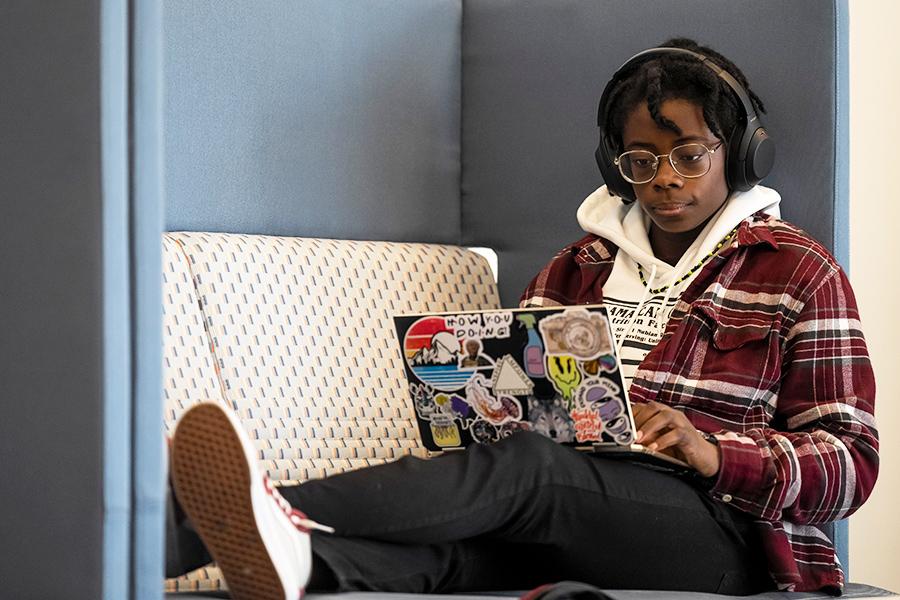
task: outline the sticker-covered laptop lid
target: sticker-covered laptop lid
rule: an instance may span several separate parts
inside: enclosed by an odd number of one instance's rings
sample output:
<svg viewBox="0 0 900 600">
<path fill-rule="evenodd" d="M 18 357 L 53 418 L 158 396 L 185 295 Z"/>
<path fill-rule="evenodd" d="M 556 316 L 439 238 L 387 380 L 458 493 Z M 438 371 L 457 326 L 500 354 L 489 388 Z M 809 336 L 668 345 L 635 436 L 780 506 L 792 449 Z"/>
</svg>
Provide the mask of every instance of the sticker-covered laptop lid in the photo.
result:
<svg viewBox="0 0 900 600">
<path fill-rule="evenodd" d="M 596 443 L 628 445 L 634 441 L 634 427 L 607 314 L 602 305 L 396 316 L 395 321 L 412 401 L 424 445 L 431 451 L 461 448 L 473 443 L 491 443 L 520 430 L 534 430 L 560 443 L 577 446 L 591 446 Z"/>
</svg>

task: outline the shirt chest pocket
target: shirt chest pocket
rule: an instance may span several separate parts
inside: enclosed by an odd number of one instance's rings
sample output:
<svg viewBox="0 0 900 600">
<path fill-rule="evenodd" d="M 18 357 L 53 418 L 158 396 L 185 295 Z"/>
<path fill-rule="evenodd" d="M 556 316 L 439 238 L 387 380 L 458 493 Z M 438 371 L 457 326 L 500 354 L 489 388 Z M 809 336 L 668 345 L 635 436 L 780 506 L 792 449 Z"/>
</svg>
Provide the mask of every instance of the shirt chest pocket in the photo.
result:
<svg viewBox="0 0 900 600">
<path fill-rule="evenodd" d="M 745 414 L 750 410 L 770 412 L 767 399 L 771 398 L 770 391 L 774 389 L 780 377 L 781 355 L 775 316 L 752 310 L 733 309 L 710 304 L 696 304 L 690 308 L 691 317 L 684 322 L 695 334 L 686 336 L 678 351 L 681 355 L 675 363 L 683 366 L 682 377 L 696 382 L 697 388 L 689 402 L 705 404 L 715 412 L 725 407 L 730 412 Z"/>
</svg>

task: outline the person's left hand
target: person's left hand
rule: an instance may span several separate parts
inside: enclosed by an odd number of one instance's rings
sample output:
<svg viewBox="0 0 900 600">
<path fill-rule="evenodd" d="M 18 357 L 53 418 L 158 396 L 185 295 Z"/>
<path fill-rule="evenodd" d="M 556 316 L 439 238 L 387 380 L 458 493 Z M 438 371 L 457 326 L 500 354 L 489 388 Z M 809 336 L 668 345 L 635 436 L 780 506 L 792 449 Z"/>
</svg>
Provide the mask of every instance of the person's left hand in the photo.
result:
<svg viewBox="0 0 900 600">
<path fill-rule="evenodd" d="M 711 477 L 717 474 L 720 466 L 719 450 L 717 446 L 707 441 L 682 412 L 666 405 L 651 401 L 647 403 L 636 403 L 631 406 L 637 431 L 637 442 L 652 450 L 663 452 L 690 464 L 704 477 Z"/>
</svg>

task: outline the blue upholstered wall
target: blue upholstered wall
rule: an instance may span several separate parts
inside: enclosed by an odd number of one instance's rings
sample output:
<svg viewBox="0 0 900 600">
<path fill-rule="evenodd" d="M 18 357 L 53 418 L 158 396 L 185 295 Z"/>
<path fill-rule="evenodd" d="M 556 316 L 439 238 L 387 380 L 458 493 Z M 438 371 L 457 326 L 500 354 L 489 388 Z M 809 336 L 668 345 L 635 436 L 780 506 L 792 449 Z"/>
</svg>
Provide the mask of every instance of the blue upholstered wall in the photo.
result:
<svg viewBox="0 0 900 600">
<path fill-rule="evenodd" d="M 288 2 L 269 0 L 258 2 L 165 2 L 167 118 L 165 124 L 167 228 L 365 239 L 428 240 L 456 243 L 460 237 L 459 187 L 460 117 L 460 35 L 462 7 L 458 0 L 394 0 L 386 2 L 315 0 Z"/>
</svg>

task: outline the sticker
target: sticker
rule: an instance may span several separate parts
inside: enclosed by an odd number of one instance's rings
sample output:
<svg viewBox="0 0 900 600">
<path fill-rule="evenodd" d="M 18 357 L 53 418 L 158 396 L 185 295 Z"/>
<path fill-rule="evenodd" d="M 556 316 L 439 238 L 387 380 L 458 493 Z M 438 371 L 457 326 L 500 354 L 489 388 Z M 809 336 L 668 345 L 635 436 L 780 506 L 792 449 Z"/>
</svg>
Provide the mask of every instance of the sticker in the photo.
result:
<svg viewBox="0 0 900 600">
<path fill-rule="evenodd" d="M 582 379 L 582 375 L 575 358 L 571 356 L 553 355 L 546 356 L 547 374 L 554 387 L 563 397 L 567 402 L 571 403 L 575 389 L 577 388 Z"/>
<path fill-rule="evenodd" d="M 623 414 L 609 421 L 604 422 L 604 428 L 606 432 L 612 435 L 617 443 L 623 445 L 634 443 L 634 437 L 627 415 Z"/>
<path fill-rule="evenodd" d="M 479 416 L 493 425 L 500 425 L 509 421 L 522 419 L 522 410 L 521 405 L 517 399 L 511 396 L 499 394 L 495 398 L 488 389 L 488 381 L 480 374 L 476 374 L 466 387 L 466 394 L 468 402 Z"/>
<path fill-rule="evenodd" d="M 605 431 L 612 436 L 617 443 L 622 444 L 629 444 L 634 441 L 634 437 L 630 421 L 627 414 L 624 401 L 619 397 L 615 395 L 611 395 L 603 398 L 599 401 L 595 403 L 599 416 L 603 423 Z"/>
<path fill-rule="evenodd" d="M 584 380 L 575 393 L 575 406 L 579 408 L 591 408 L 593 404 L 601 401 L 605 398 L 618 396 L 620 392 L 620 387 L 614 382 L 606 379 L 594 378 L 589 378 Z"/>
<path fill-rule="evenodd" d="M 596 359 L 593 360 L 582 362 L 582 368 L 585 374 L 589 376 L 593 376 L 598 374 L 600 366 L 599 365 L 599 361 Z"/>
<path fill-rule="evenodd" d="M 590 408 L 577 408 L 572 411 L 572 417 L 574 421 L 574 426 L 575 436 L 578 442 L 601 441 L 604 429 L 604 425 L 597 410 Z"/>
<path fill-rule="evenodd" d="M 587 361 L 595 359 L 602 355 L 612 353 L 612 342 L 608 322 L 603 315 L 589 312 L 585 309 L 569 309 L 562 313 L 542 319 L 538 324 L 544 340 L 546 353 L 553 355 L 563 354 L 572 356 L 582 361 Z"/>
<path fill-rule="evenodd" d="M 404 337 L 403 350 L 408 366 L 419 380 L 438 390 L 445 391 L 455 391 L 465 386 L 475 372 L 473 369 L 463 369 L 459 368 L 460 346 L 455 331 L 448 327 L 444 317 L 421 317 L 407 331 Z"/>
<path fill-rule="evenodd" d="M 464 419 L 470 416 L 471 408 L 467 401 L 462 397 L 456 394 L 448 395 L 443 393 L 435 395 L 434 402 L 443 414 L 456 418 Z"/>
<path fill-rule="evenodd" d="M 492 387 L 495 393 L 501 393 L 511 395 L 527 395 L 531 393 L 534 387 L 534 384 L 511 355 L 505 355 L 496 363 L 493 374 L 492 381 Z"/>
<path fill-rule="evenodd" d="M 542 399 L 532 396 L 528 398 L 528 421 L 531 425 L 531 429 L 558 442 L 570 442 L 575 441 L 576 430 L 567 409 L 564 399 L 557 395 L 550 399 Z"/>
<path fill-rule="evenodd" d="M 602 420 L 606 423 L 610 423 L 617 417 L 625 413 L 624 404 L 620 398 L 614 396 L 610 396 L 597 403 L 597 409 Z"/>
<path fill-rule="evenodd" d="M 484 339 L 504 339 L 510 336 L 511 325 L 513 321 L 513 315 L 511 311 L 493 311 L 495 312 L 465 314 L 448 316 L 444 318 L 448 329 L 453 330 L 458 340 L 473 338 Z"/>
<path fill-rule="evenodd" d="M 473 422 L 470 427 L 470 434 L 475 441 L 479 443 L 488 443 L 497 441 L 499 438 L 497 427 L 486 421 L 480 419 Z"/>
<path fill-rule="evenodd" d="M 602 356 L 598 358 L 599 367 L 602 371 L 611 373 L 616 371 L 618 367 L 617 362 L 615 356 L 611 354 L 607 354 Z"/>
<path fill-rule="evenodd" d="M 417 415 L 424 420 L 430 421 L 433 414 L 439 410 L 438 406 L 434 403 L 433 391 L 424 384 L 410 383 L 409 390 Z"/>
<path fill-rule="evenodd" d="M 500 438 L 505 438 L 519 431 L 531 431 L 532 427 L 531 423 L 527 421 L 512 421 L 502 425 L 499 429 L 499 434 Z"/>
<path fill-rule="evenodd" d="M 604 431 L 620 444 L 627 444 L 633 442 L 633 433 L 626 413 L 624 401 L 619 396 L 621 389 L 615 382 L 598 378 L 588 378 L 575 393 L 575 408 L 572 412 L 572 416 L 575 421 L 576 436 L 580 442 L 601 440 Z"/>
<path fill-rule="evenodd" d="M 459 429 L 451 416 L 444 414 L 435 414 L 430 425 L 433 440 L 438 447 L 456 447 L 461 446 L 462 442 Z"/>
<path fill-rule="evenodd" d="M 543 360 L 544 348 L 540 336 L 535 328 L 536 322 L 536 318 L 533 314 L 527 313 L 521 313 L 516 315 L 516 320 L 526 329 L 527 337 L 527 343 L 523 351 L 523 362 L 526 374 L 531 377 L 540 378 L 545 377 L 544 358 Z"/>
<path fill-rule="evenodd" d="M 480 339 L 474 338 L 468 338 L 463 342 L 462 347 L 464 351 L 460 353 L 458 363 L 459 369 L 475 369 L 487 367 L 493 367 L 494 361 L 488 356 L 483 353 L 483 345 Z"/>
</svg>

